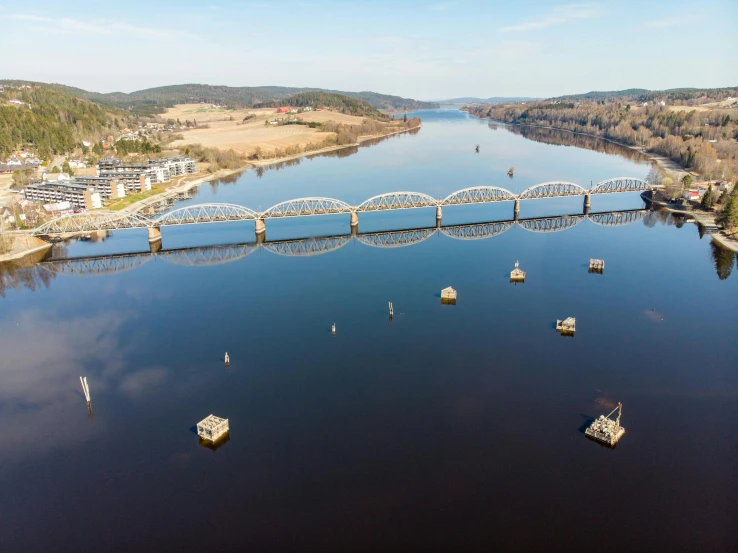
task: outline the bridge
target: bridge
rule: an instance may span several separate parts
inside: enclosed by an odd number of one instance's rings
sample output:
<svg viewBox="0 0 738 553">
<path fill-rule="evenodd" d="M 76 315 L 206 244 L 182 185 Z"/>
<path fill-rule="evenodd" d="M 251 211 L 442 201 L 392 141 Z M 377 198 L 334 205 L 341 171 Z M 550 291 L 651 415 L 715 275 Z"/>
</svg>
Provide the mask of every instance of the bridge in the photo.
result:
<svg viewBox="0 0 738 553">
<path fill-rule="evenodd" d="M 481 240 L 498 236 L 515 226 L 534 233 L 552 233 L 569 229 L 585 221 L 607 227 L 618 227 L 634 223 L 642 219 L 648 210 L 627 210 L 601 213 L 564 215 L 560 216 L 479 223 L 472 224 L 362 233 L 272 241 L 260 241 L 242 244 L 210 246 L 79 258 L 54 260 L 40 263 L 41 267 L 57 274 L 81 276 L 92 276 L 118 273 L 134 269 L 155 259 L 178 265 L 191 266 L 206 266 L 219 265 L 239 260 L 261 249 L 279 255 L 294 257 L 308 257 L 333 252 L 355 240 L 368 247 L 387 248 L 399 248 L 419 244 L 439 234 L 458 240 Z"/>
<path fill-rule="evenodd" d="M 640 178 L 620 177 L 601 182 L 587 189 L 577 184 L 568 182 L 548 182 L 535 185 L 516 195 L 503 188 L 492 186 L 480 186 L 467 188 L 454 192 L 442 199 L 437 199 L 423 193 L 402 191 L 377 195 L 355 206 L 334 198 L 312 197 L 294 199 L 279 203 L 261 212 L 240 205 L 217 203 L 202 204 L 183 207 L 157 216 L 147 216 L 140 213 L 88 212 L 57 218 L 35 229 L 32 234 L 43 236 L 59 236 L 107 230 L 138 228 L 148 228 L 149 242 L 154 249 L 161 247 L 161 226 L 254 220 L 257 239 L 264 240 L 267 219 L 337 214 L 349 214 L 351 227 L 356 235 L 359 213 L 380 211 L 425 208 L 436 208 L 436 227 L 440 229 L 443 207 L 509 201 L 514 201 L 514 221 L 518 219 L 521 200 L 578 196 L 584 196 L 584 216 L 589 213 L 592 195 L 631 192 L 643 192 L 657 188 Z"/>
</svg>

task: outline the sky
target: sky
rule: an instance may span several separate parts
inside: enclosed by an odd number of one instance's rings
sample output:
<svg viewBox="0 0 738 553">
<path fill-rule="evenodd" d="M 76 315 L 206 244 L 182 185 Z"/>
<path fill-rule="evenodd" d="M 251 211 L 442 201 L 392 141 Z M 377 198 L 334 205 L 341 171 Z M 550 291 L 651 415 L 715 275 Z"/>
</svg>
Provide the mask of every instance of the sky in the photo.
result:
<svg viewBox="0 0 738 553">
<path fill-rule="evenodd" d="M 310 1 L 166 1 L 86 2 L 37 0 L 26 2 L 0 0 L 0 78 L 62 83 L 98 92 L 131 91 L 172 84 L 195 83 L 235 86 L 300 86 L 352 91 L 368 90 L 424 100 L 460 97 L 523 96 L 546 97 L 591 91 L 633 88 L 717 87 L 738 85 L 738 0 L 660 1 L 607 0 L 582 3 L 567 3 L 535 0 L 495 1 Z"/>
</svg>

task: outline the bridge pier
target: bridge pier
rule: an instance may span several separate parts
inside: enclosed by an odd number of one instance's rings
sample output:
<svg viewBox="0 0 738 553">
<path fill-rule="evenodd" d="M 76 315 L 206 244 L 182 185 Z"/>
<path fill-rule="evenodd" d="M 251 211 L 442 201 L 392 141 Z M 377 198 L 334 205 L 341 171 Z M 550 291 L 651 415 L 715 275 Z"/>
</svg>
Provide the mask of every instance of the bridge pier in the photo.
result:
<svg viewBox="0 0 738 553">
<path fill-rule="evenodd" d="M 514 220 L 518 222 L 519 217 L 520 207 L 520 201 L 519 199 L 515 199 L 514 204 Z"/>
<path fill-rule="evenodd" d="M 257 236 L 265 234 L 265 223 L 263 219 L 259 218 L 258 217 L 255 221 L 255 233 Z"/>
<path fill-rule="evenodd" d="M 586 194 L 584 198 L 584 204 L 583 208 L 585 216 L 586 215 L 588 215 L 591 208 L 591 196 L 590 194 Z"/>
<path fill-rule="evenodd" d="M 357 237 L 358 235 L 358 225 L 353 225 L 350 227 L 351 231 L 351 236 L 353 237 Z"/>
<path fill-rule="evenodd" d="M 148 227 L 148 240 L 150 244 L 156 242 L 162 242 L 162 237 L 161 232 L 159 227 L 154 226 L 152 227 Z"/>
<path fill-rule="evenodd" d="M 350 226 L 353 228 L 357 228 L 359 223 L 358 214 L 356 211 L 352 211 L 350 215 Z"/>
<path fill-rule="evenodd" d="M 151 254 L 158 253 L 162 248 L 162 240 L 157 240 L 159 241 L 149 242 L 150 250 Z"/>
<path fill-rule="evenodd" d="M 436 228 L 440 228 L 441 227 L 442 219 L 442 206 L 438 205 L 436 209 Z"/>
</svg>

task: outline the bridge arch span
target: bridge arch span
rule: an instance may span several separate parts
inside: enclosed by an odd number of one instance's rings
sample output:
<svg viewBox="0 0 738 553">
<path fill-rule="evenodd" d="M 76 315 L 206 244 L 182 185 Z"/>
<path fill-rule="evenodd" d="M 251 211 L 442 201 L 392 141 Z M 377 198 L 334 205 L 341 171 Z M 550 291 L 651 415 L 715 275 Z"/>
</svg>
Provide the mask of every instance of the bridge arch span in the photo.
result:
<svg viewBox="0 0 738 553">
<path fill-rule="evenodd" d="M 331 214 L 349 213 L 353 210 L 348 204 L 340 200 L 330 198 L 316 197 L 305 197 L 282 202 L 275 205 L 258 215 L 259 218 L 277 218 Z"/>
<path fill-rule="evenodd" d="M 588 191 L 576 183 L 553 181 L 538 184 L 528 188 L 518 195 L 518 199 L 532 199 L 556 197 L 586 195 Z"/>
<path fill-rule="evenodd" d="M 183 207 L 169 212 L 152 219 L 150 225 L 159 226 L 204 223 L 243 220 L 249 220 L 257 218 L 257 214 L 252 210 L 243 206 L 232 204 L 210 203 L 208 204 L 200 204 Z"/>
<path fill-rule="evenodd" d="M 151 226 L 151 222 L 146 218 L 136 213 L 99 212 L 86 212 L 63 216 L 52 220 L 36 228 L 32 233 L 39 236 L 66 234 L 84 232 L 92 232 L 100 230 L 112 230 L 126 228 L 144 228 Z"/>
<path fill-rule="evenodd" d="M 357 211 L 374 211 L 417 208 L 428 207 L 435 207 L 440 204 L 436 199 L 424 193 L 410 192 L 404 191 L 402 192 L 397 192 L 381 194 L 370 198 L 365 201 L 357 207 Z"/>
<path fill-rule="evenodd" d="M 508 190 L 503 188 L 490 186 L 479 186 L 462 189 L 452 193 L 441 201 L 441 205 L 452 205 L 465 204 L 484 203 L 515 200 L 516 196 Z"/>
<path fill-rule="evenodd" d="M 630 177 L 618 177 L 603 181 L 593 186 L 590 190 L 591 194 L 619 193 L 624 192 L 642 192 L 647 190 L 651 190 L 654 187 L 646 181 L 642 179 Z"/>
</svg>

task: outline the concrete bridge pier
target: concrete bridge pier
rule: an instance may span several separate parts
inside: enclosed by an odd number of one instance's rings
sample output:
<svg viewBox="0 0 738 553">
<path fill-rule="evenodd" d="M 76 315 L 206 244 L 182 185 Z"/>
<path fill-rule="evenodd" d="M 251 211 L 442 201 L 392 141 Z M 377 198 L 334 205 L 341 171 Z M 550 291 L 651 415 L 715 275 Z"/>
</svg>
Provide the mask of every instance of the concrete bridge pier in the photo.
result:
<svg viewBox="0 0 738 553">
<path fill-rule="evenodd" d="M 263 219 L 259 218 L 255 220 L 255 233 L 258 239 L 261 235 L 265 235 L 265 223 Z"/>
<path fill-rule="evenodd" d="M 148 240 L 149 244 L 153 244 L 157 242 L 161 245 L 162 239 L 160 228 L 156 226 L 152 227 L 148 227 Z"/>
<path fill-rule="evenodd" d="M 436 209 L 436 228 L 440 228 L 441 227 L 442 219 L 442 206 L 438 205 Z"/>
<path fill-rule="evenodd" d="M 357 237 L 358 235 L 358 225 L 353 225 L 350 227 L 351 231 L 351 236 L 353 237 Z"/>
<path fill-rule="evenodd" d="M 518 221 L 519 217 L 520 207 L 520 201 L 519 199 L 515 199 L 514 204 L 514 221 Z"/>
<path fill-rule="evenodd" d="M 352 211 L 350 217 L 350 225 L 352 229 L 352 233 L 354 228 L 358 228 L 359 221 L 358 217 L 358 213 L 356 211 Z"/>
<path fill-rule="evenodd" d="M 591 196 L 590 194 L 586 194 L 584 198 L 584 202 L 583 209 L 585 215 L 588 215 L 590 211 L 591 207 Z"/>
</svg>

